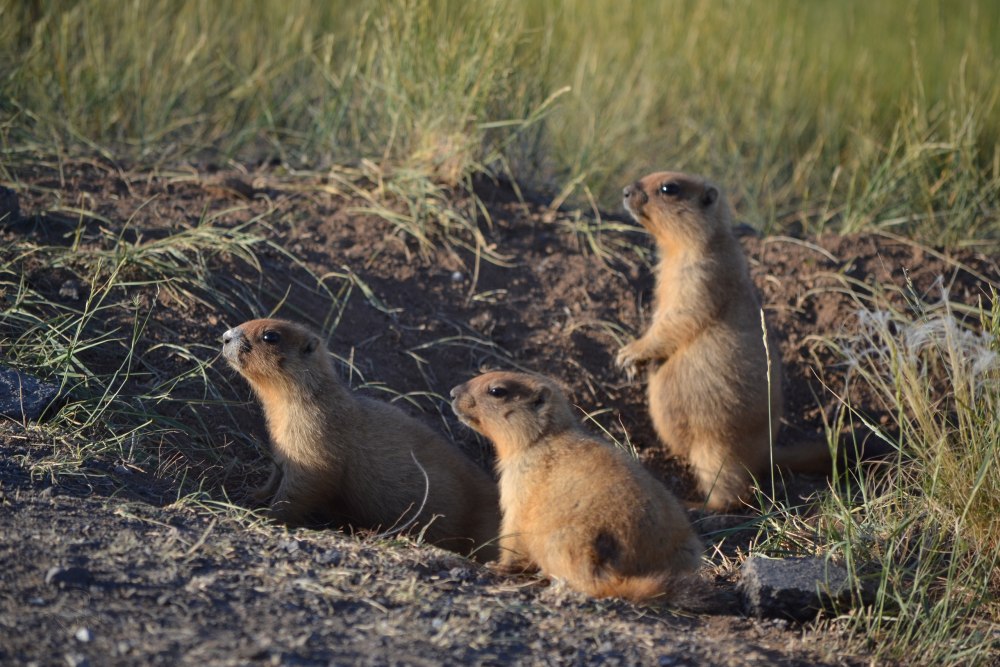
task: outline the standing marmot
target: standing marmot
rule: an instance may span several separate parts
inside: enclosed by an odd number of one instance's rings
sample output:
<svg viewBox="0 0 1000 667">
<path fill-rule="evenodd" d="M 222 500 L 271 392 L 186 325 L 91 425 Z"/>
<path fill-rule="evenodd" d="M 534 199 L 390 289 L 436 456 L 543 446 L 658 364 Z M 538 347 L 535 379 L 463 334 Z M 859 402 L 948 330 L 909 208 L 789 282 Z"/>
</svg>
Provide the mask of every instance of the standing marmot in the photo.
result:
<svg viewBox="0 0 1000 667">
<path fill-rule="evenodd" d="M 498 523 L 498 497 L 496 485 L 483 470 L 426 425 L 390 404 L 354 395 L 340 382 L 319 337 L 305 327 L 285 321 L 268 319 L 249 321 L 223 334 L 223 353 L 230 364 L 246 378 L 263 405 L 277 466 L 263 492 L 274 495 L 270 508 L 274 517 L 291 524 L 321 523 L 387 530 L 413 523 L 429 542 L 465 554 L 477 549 L 476 556 L 484 560 L 494 555 Z"/>
<path fill-rule="evenodd" d="M 587 435 L 576 420 L 562 391 L 550 379 L 522 373 L 490 372 L 452 389 L 452 406 L 457 416 L 466 424 L 494 442 L 500 479 L 501 526 L 499 567 L 507 571 L 541 570 L 545 574 L 565 580 L 572 587 L 594 597 L 621 597 L 638 600 L 671 593 L 676 577 L 698 567 L 702 547 L 677 499 L 634 460 L 612 446 Z"/>
<path fill-rule="evenodd" d="M 759 303 L 740 244 L 731 231 L 731 212 L 718 187 L 703 179 L 682 173 L 662 172 L 649 175 L 624 189 L 624 206 L 655 239 L 661 259 L 656 270 L 655 303 L 650 325 L 642 336 L 619 350 L 617 364 L 632 373 L 638 364 L 650 362 L 648 397 L 650 414 L 659 437 L 674 454 L 688 459 L 709 509 L 725 509 L 737 504 L 748 491 L 752 476 L 760 479 L 770 470 L 771 450 L 783 410 L 781 355 L 771 343 L 770 387 Z M 829 472 L 832 461 L 826 443 L 814 440 L 794 447 L 773 448 L 774 463 L 801 472 Z"/>
</svg>

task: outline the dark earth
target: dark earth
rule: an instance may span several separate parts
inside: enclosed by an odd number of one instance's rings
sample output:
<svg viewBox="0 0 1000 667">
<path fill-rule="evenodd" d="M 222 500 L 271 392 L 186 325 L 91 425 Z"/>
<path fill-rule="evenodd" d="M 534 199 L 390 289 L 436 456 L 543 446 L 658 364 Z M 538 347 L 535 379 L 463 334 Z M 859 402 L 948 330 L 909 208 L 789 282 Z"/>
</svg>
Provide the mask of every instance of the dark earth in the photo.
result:
<svg viewBox="0 0 1000 667">
<path fill-rule="evenodd" d="M 280 527 L 249 513 L 248 493 L 266 477 L 268 439 L 250 389 L 217 357 L 221 332 L 247 319 L 274 314 L 322 328 L 346 380 L 358 390 L 402 405 L 451 437 L 485 467 L 491 466 L 489 448 L 452 417 L 445 398 L 450 388 L 485 368 L 525 368 L 561 379 L 593 429 L 634 446 L 644 463 L 675 493 L 694 500 L 684 468 L 660 451 L 645 412 L 642 383 L 629 381 L 612 365 L 617 349 L 645 326 L 652 285 L 650 239 L 618 213 L 605 213 L 600 227 L 591 212 L 555 210 L 501 182 L 479 181 L 481 245 L 466 230 L 447 228 L 446 210 L 474 210 L 475 201 L 465 192 L 421 201 L 426 225 L 411 224 L 412 207 L 384 192 L 378 178 L 346 169 L 323 175 L 231 167 L 131 172 L 96 161 L 11 168 L 21 216 L 0 222 L 0 241 L 8 286 L 21 279 L 61 308 L 82 307 L 92 293 L 81 263 L 123 242 L 139 249 L 204 225 L 256 234 L 255 261 L 232 253 L 186 251 L 192 266 L 189 277 L 163 274 L 158 288 L 137 267 L 92 326 L 94 333 L 132 329 L 137 308 L 150 316 L 136 349 L 136 375 L 123 384 L 122 397 L 150 395 L 162 381 L 197 368 L 205 370 L 175 384 L 156 409 L 182 426 L 104 447 L 76 449 L 118 427 L 100 423 L 74 432 L 5 419 L 0 434 L 0 664 L 430 664 L 587 663 L 677 665 L 698 664 L 868 664 L 866 648 L 825 622 L 808 624 L 744 617 L 736 590 L 739 563 L 756 541 L 755 510 L 730 518 L 691 513 L 708 546 L 700 587 L 667 609 L 588 599 L 536 579 L 499 576 L 463 558 L 407 540 Z M 1000 281 L 997 261 L 973 249 L 945 253 L 886 235 L 761 238 L 741 225 L 743 242 L 784 364 L 787 421 L 779 446 L 816 435 L 844 409 L 840 396 L 872 423 L 889 428 L 888 408 L 854 382 L 832 343 L 856 332 L 858 307 L 879 301 L 902 308 L 908 301 L 948 299 L 975 307 Z M 92 369 L 108 378 L 121 366 L 128 347 L 107 343 L 83 354 Z M 78 247 L 80 262 L 53 263 L 30 253 L 14 257 L 17 245 Z M 801 478 L 777 490 L 792 501 L 825 488 L 827 480 Z M 7 361 L 22 330 L 14 319 L 0 323 L 0 361 Z M 94 391 L 90 383 L 67 401 Z"/>
</svg>

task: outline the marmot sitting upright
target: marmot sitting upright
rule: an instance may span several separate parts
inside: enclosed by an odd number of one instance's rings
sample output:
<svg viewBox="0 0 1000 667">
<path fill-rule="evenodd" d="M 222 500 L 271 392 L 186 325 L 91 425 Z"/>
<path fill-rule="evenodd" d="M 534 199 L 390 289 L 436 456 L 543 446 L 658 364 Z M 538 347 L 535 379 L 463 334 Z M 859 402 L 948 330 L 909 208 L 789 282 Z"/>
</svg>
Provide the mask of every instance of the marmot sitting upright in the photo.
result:
<svg viewBox="0 0 1000 667">
<path fill-rule="evenodd" d="M 564 580 L 571 587 L 595 597 L 621 597 L 637 601 L 673 593 L 679 576 L 698 567 L 702 547 L 677 499 L 634 460 L 616 448 L 585 433 L 573 415 L 566 398 L 558 386 L 544 377 L 520 373 L 490 372 L 452 389 L 453 409 L 460 420 L 492 441 L 496 449 L 500 486 L 501 522 L 499 567 L 507 572 L 540 569 L 544 574 Z"/>
<path fill-rule="evenodd" d="M 709 509 L 726 509 L 738 504 L 748 492 L 752 476 L 760 480 L 770 470 L 772 447 L 783 411 L 781 353 L 770 343 L 770 367 L 762 328 L 761 309 L 742 248 L 732 232 L 731 213 L 720 188 L 701 178 L 680 173 L 662 172 L 649 175 L 624 189 L 624 206 L 655 239 L 660 257 L 656 272 L 655 302 L 650 324 L 641 337 L 621 348 L 616 362 L 631 374 L 639 364 L 649 363 L 648 400 L 651 419 L 660 438 L 674 454 L 688 459 Z M 829 472 L 832 458 L 825 442 L 811 441 L 792 447 L 773 447 L 773 462 L 798 472 Z"/>
</svg>

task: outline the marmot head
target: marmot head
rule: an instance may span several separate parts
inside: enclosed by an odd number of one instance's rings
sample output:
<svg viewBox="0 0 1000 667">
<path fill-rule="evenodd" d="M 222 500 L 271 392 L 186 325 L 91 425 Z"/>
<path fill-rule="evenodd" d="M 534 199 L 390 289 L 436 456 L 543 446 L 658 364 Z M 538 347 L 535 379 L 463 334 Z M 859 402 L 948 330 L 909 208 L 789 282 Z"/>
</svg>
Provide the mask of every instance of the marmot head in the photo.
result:
<svg viewBox="0 0 1000 667">
<path fill-rule="evenodd" d="M 623 189 L 623 203 L 628 212 L 660 242 L 670 244 L 685 243 L 706 243 L 721 232 L 725 233 L 729 230 L 730 216 L 727 204 L 718 186 L 700 177 L 677 172 L 657 172 L 648 175 Z"/>
<path fill-rule="evenodd" d="M 461 421 L 492 441 L 501 460 L 521 448 L 538 444 L 545 437 L 575 428 L 577 425 L 565 395 L 560 387 L 550 379 L 534 374 L 496 371 L 486 373 L 452 389 L 452 408 Z"/>
<path fill-rule="evenodd" d="M 323 374 L 320 369 L 328 363 L 319 336 L 303 326 L 288 321 L 273 319 L 259 319 L 249 321 L 227 331 L 223 335 L 223 355 L 232 367 L 239 371 L 257 390 L 268 385 L 307 384 L 314 379 L 318 381 Z"/>
</svg>

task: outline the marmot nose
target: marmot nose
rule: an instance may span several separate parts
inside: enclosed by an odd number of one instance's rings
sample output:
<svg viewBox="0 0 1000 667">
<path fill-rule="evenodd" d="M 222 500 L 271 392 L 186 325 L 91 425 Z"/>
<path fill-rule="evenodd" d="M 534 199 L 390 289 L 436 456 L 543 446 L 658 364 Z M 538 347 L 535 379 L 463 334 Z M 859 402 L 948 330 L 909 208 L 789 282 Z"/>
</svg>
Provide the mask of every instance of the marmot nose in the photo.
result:
<svg viewBox="0 0 1000 667">
<path fill-rule="evenodd" d="M 460 386 L 454 386 L 450 391 L 450 397 L 454 399 L 455 398 L 457 398 L 459 392 Z"/>
<path fill-rule="evenodd" d="M 225 332 L 222 337 L 223 344 L 225 345 L 231 342 L 235 337 L 236 339 L 239 330 L 235 329 L 230 329 Z"/>
<path fill-rule="evenodd" d="M 634 204 L 641 205 L 645 204 L 648 200 L 648 197 L 642 188 L 640 183 L 637 182 L 627 186 L 623 189 L 623 199 L 627 201 L 632 200 Z"/>
</svg>

